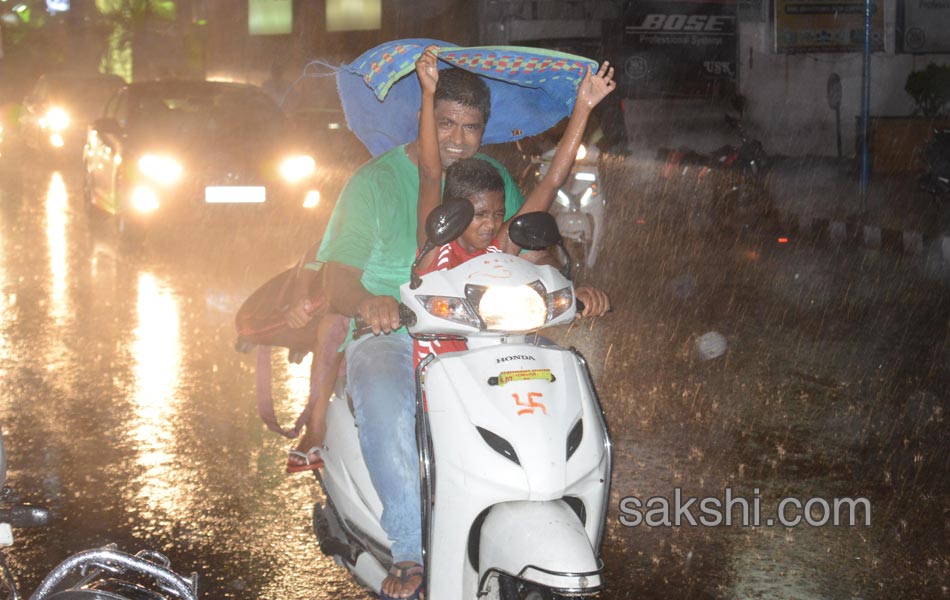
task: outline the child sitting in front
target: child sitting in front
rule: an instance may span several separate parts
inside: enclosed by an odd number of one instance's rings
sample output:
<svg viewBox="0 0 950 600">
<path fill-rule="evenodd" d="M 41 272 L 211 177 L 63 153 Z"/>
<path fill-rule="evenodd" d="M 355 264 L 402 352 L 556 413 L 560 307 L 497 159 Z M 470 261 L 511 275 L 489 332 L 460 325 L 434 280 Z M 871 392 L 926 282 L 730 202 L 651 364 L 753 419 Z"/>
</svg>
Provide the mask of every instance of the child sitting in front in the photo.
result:
<svg viewBox="0 0 950 600">
<path fill-rule="evenodd" d="M 589 68 L 579 86 L 572 114 L 548 171 L 511 220 L 505 221 L 505 196 L 503 179 L 495 167 L 486 161 L 476 158 L 458 160 L 445 170 L 445 188 L 442 192 L 442 171 L 435 117 L 435 90 L 438 79 L 436 47 L 430 45 L 415 64 L 422 91 L 418 141 L 419 151 L 418 162 L 420 182 L 417 239 L 420 248 L 425 244 L 425 223 L 428 216 L 444 199 L 465 199 L 472 203 L 475 209 L 473 221 L 458 239 L 432 250 L 419 259 L 417 272 L 421 274 L 453 268 L 476 256 L 491 252 L 519 253 L 521 249 L 510 240 L 507 229 L 512 220 L 523 213 L 549 210 L 558 190 L 564 183 L 570 172 L 592 109 L 614 89 L 613 70 L 606 61 L 594 75 Z M 464 341 L 438 340 L 430 342 L 415 340 L 416 363 L 429 354 L 465 350 Z M 607 310 L 607 301 L 603 293 L 593 288 L 578 287 L 575 292 L 579 299 L 589 298 L 584 316 L 598 316 Z"/>
</svg>

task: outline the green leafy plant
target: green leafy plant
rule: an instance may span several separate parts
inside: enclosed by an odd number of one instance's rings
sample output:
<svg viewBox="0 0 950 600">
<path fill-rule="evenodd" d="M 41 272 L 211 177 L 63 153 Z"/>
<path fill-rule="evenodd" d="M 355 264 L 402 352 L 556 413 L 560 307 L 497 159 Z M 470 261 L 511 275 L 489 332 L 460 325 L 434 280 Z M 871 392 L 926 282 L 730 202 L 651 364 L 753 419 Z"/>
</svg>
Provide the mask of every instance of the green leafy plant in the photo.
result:
<svg viewBox="0 0 950 600">
<path fill-rule="evenodd" d="M 905 90 L 914 100 L 916 104 L 914 114 L 929 117 L 944 116 L 950 114 L 950 65 L 943 65 L 939 66 L 934 63 L 929 63 L 923 70 L 911 72 L 906 81 Z"/>
</svg>

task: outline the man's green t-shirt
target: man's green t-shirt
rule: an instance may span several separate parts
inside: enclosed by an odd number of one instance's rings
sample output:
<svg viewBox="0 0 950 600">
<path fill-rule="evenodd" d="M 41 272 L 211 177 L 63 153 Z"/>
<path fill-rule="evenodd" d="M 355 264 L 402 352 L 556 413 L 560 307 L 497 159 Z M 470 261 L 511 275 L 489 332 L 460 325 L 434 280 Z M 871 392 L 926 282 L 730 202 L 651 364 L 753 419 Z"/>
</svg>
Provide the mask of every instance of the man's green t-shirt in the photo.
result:
<svg viewBox="0 0 950 600">
<path fill-rule="evenodd" d="M 373 295 L 390 295 L 399 300 L 399 286 L 409 280 L 411 265 L 415 258 L 417 249 L 417 211 L 419 188 L 418 167 L 409 159 L 404 146 L 398 146 L 367 163 L 354 173 L 342 191 L 317 254 L 317 263 L 337 262 L 363 270 L 361 284 Z M 494 159 L 478 153 L 476 157 L 486 160 L 497 168 L 505 183 L 506 220 L 512 217 L 524 203 L 524 198 L 506 169 Z"/>
</svg>

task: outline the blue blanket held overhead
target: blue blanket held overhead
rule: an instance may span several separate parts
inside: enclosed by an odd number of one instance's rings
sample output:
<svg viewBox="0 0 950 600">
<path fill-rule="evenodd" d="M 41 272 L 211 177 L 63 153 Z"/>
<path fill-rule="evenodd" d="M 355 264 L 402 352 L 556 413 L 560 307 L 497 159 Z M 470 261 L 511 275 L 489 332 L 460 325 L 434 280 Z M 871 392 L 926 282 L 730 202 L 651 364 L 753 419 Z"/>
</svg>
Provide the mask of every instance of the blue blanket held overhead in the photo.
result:
<svg viewBox="0 0 950 600">
<path fill-rule="evenodd" d="M 338 89 L 348 125 L 374 156 L 415 139 L 418 131 L 417 117 L 421 102 L 421 92 L 415 72 L 415 62 L 428 45 L 439 45 L 439 68 L 459 67 L 483 76 L 491 92 L 491 114 L 483 139 L 484 144 L 508 142 L 543 132 L 570 114 L 574 104 L 577 87 L 589 65 L 594 73 L 597 69 L 596 61 L 564 53 L 534 48 L 501 46 L 459 47 L 442 41 L 423 39 L 409 39 L 386 43 L 366 52 L 350 64 L 341 66 L 337 72 Z"/>
</svg>

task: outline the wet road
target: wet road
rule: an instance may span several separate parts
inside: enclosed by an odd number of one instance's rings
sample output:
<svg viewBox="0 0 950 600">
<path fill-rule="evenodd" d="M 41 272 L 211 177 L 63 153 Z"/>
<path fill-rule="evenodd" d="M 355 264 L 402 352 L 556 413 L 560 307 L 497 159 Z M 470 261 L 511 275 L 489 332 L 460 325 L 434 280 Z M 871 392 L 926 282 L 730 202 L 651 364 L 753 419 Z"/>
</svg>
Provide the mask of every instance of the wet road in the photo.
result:
<svg viewBox="0 0 950 600">
<path fill-rule="evenodd" d="M 603 271 L 593 279 L 611 293 L 617 312 L 593 324 L 579 322 L 555 336 L 582 349 L 592 365 L 616 443 L 612 510 L 604 553 L 608 574 L 607 598 L 934 598 L 947 596 L 950 579 L 947 409 L 950 360 L 947 278 L 882 254 L 817 247 L 794 239 L 780 246 L 770 238 L 738 244 L 683 234 L 674 224 L 655 219 L 648 203 L 615 199 Z M 10 561 L 24 589 L 31 590 L 48 570 L 71 552 L 114 541 L 127 551 L 147 547 L 166 552 L 180 571 L 199 571 L 205 598 L 369 598 L 316 549 L 310 527 L 310 507 L 319 496 L 310 477 L 283 475 L 286 443 L 260 425 L 254 404 L 253 358 L 233 352 L 233 315 L 243 298 L 275 271 L 294 262 L 311 241 L 304 232 L 252 231 L 164 232 L 136 254 L 122 250 L 108 221 L 88 217 L 80 202 L 76 173 L 37 169 L 0 179 L 0 412 L 10 465 L 10 484 L 27 500 L 52 507 L 56 520 L 46 531 L 19 531 Z M 686 496 L 722 498 L 725 492 L 761 499 L 763 515 L 772 514 L 780 498 L 867 497 L 872 507 L 872 525 L 851 527 L 623 526 L 621 498 L 673 497 L 676 487 Z M 300 408 L 306 394 L 307 370 L 277 357 L 275 391 L 285 421 Z M 705 361 L 695 348 L 698 338 L 713 330 L 725 336 L 725 355 Z"/>
</svg>

